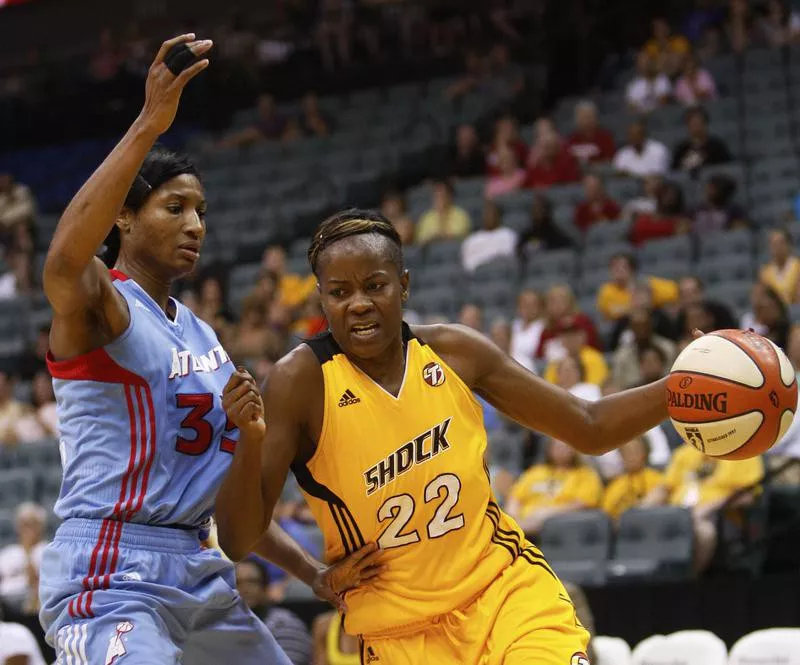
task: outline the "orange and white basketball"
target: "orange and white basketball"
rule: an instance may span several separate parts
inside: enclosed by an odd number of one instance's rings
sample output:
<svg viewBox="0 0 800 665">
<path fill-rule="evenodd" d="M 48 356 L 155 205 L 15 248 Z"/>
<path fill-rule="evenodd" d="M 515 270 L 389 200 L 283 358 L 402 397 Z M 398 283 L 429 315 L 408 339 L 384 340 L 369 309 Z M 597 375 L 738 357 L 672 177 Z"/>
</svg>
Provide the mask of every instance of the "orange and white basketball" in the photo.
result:
<svg viewBox="0 0 800 665">
<path fill-rule="evenodd" d="M 705 335 L 689 344 L 677 358 L 667 379 L 667 396 L 668 412 L 673 424 L 684 440 L 711 457 L 736 460 L 754 457 L 766 451 L 782 438 L 792 422 L 797 407 L 798 389 L 794 368 L 782 350 L 769 340 L 751 331 L 723 330 Z"/>
</svg>

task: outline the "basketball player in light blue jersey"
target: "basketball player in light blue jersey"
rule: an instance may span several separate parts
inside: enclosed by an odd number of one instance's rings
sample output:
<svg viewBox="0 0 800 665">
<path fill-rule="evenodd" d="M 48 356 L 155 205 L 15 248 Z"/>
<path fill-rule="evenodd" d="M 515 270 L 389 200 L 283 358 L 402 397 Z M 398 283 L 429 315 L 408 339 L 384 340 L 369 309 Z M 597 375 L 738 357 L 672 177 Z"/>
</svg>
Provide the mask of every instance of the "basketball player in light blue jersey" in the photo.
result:
<svg viewBox="0 0 800 665">
<path fill-rule="evenodd" d="M 215 496 L 232 459 L 239 432 L 236 425 L 251 421 L 226 417 L 221 398 L 227 381 L 236 374 L 253 388 L 241 398 L 245 414 L 249 398 L 261 410 L 260 394 L 251 376 L 235 369 L 212 329 L 168 295 L 172 281 L 193 271 L 205 236 L 205 195 L 196 170 L 186 159 L 153 145 L 172 124 L 184 86 L 207 66 L 211 41 L 196 41 L 190 33 L 164 43 L 148 73 L 144 107 L 129 131 L 73 199 L 60 220 L 44 268 L 44 289 L 54 311 L 48 360 L 57 398 L 64 480 L 55 511 L 63 521 L 44 555 L 40 577 L 41 621 L 62 665 L 151 665 L 168 663 L 257 665 L 290 663 L 261 622 L 247 608 L 236 591 L 233 566 L 215 550 L 201 547 L 202 530 L 214 511 Z M 376 572 L 374 547 L 368 547 L 329 568 L 308 557 L 274 522 L 255 550 L 310 584 L 321 597 L 341 604 L 338 594 Z M 119 234 L 119 257 L 110 272 L 94 254 L 115 227 Z M 191 63 L 176 75 L 165 63 L 165 56 L 176 43 L 192 51 Z"/>
</svg>

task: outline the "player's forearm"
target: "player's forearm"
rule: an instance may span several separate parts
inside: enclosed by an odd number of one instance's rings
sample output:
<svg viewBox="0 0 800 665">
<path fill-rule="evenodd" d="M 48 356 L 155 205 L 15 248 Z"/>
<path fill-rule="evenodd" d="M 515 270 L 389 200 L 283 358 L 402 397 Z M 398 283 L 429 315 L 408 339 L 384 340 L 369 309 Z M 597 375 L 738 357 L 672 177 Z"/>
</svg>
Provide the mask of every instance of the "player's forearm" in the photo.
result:
<svg viewBox="0 0 800 665">
<path fill-rule="evenodd" d="M 256 544 L 253 551 L 284 570 L 311 587 L 319 571 L 325 566 L 300 547 L 280 526 L 277 522 L 272 521 L 264 535 Z"/>
<path fill-rule="evenodd" d="M 128 192 L 147 154 L 159 135 L 142 122 L 136 121 L 122 139 L 74 197 L 62 215 L 51 243 L 44 269 L 45 280 L 50 276 L 78 280 L 115 224 Z"/>
<path fill-rule="evenodd" d="M 244 435 L 237 444 L 231 466 L 219 490 L 216 501 L 216 515 L 219 543 L 224 552 L 232 559 L 237 561 L 245 557 L 251 552 L 254 545 L 266 532 L 271 516 L 271 509 L 267 515 L 263 499 L 261 473 L 261 442 L 247 440 Z"/>
<path fill-rule="evenodd" d="M 588 417 L 587 423 L 588 427 L 587 436 L 581 448 L 581 452 L 596 455 L 607 452 L 646 432 L 656 426 L 667 418 L 666 379 L 662 379 L 656 382 L 611 395 L 600 400 L 586 405 Z"/>
</svg>

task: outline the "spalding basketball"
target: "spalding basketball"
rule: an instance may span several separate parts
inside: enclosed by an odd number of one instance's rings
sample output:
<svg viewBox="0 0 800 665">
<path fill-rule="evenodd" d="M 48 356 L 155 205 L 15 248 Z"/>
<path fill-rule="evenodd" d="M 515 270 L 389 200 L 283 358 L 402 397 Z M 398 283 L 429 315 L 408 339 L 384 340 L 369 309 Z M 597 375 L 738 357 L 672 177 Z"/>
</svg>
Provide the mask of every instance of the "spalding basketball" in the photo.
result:
<svg viewBox="0 0 800 665">
<path fill-rule="evenodd" d="M 769 340 L 751 331 L 723 330 L 705 335 L 691 342 L 676 359 L 667 381 L 668 412 L 673 424 L 684 440 L 711 457 L 736 460 L 754 457 L 767 450 L 783 437 L 793 420 L 798 398 L 798 388 L 794 369 L 783 351 Z"/>
</svg>

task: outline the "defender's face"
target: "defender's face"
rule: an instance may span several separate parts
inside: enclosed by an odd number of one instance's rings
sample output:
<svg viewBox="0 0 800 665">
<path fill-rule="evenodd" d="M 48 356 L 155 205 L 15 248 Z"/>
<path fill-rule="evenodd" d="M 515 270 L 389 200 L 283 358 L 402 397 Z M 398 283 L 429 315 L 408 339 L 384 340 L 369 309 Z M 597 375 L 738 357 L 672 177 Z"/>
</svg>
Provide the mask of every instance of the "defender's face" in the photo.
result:
<svg viewBox="0 0 800 665">
<path fill-rule="evenodd" d="M 322 307 L 335 340 L 346 354 L 363 359 L 373 359 L 384 353 L 401 334 L 402 316 L 402 304 L 409 285 L 408 273 L 398 274 L 398 269 L 391 257 L 390 240 L 382 236 L 365 234 L 339 240 L 324 250 L 317 266 Z"/>
</svg>

